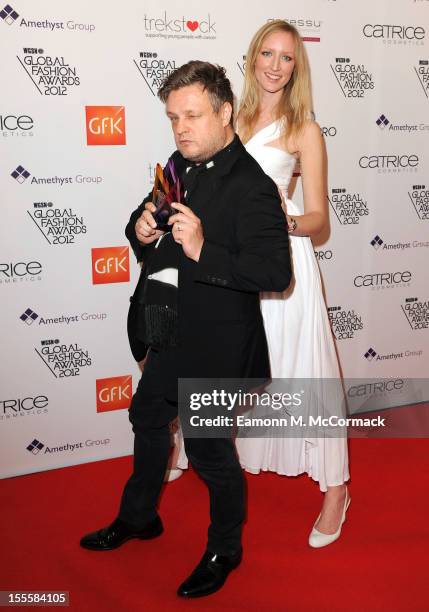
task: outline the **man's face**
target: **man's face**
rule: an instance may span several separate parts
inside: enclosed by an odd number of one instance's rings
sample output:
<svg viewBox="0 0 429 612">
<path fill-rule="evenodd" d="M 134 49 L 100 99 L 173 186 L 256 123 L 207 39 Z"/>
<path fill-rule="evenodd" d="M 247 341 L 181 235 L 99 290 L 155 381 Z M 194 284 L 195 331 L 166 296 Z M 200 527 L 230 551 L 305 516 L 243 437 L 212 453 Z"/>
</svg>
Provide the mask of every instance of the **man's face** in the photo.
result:
<svg viewBox="0 0 429 612">
<path fill-rule="evenodd" d="M 190 161 L 199 162 L 207 160 L 224 147 L 227 142 L 230 128 L 228 128 L 231 111 L 230 104 L 224 103 L 217 114 L 214 111 L 207 92 L 200 83 L 196 83 L 173 91 L 169 94 L 166 104 L 166 112 L 171 122 L 177 148 L 184 157 Z"/>
</svg>

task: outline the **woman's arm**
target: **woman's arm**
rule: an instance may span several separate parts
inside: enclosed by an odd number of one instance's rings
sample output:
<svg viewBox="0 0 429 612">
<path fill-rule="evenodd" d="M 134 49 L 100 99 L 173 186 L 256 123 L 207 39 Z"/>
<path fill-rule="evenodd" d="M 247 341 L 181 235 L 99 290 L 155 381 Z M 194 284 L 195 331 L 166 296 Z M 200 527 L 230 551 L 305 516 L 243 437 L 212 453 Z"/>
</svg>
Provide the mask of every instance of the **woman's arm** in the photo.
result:
<svg viewBox="0 0 429 612">
<path fill-rule="evenodd" d="M 301 134 L 295 140 L 293 148 L 298 154 L 300 162 L 304 204 L 304 214 L 292 217 L 297 221 L 297 228 L 289 233 L 298 236 L 308 236 L 312 237 L 320 233 L 326 226 L 328 222 L 327 177 L 327 160 L 325 143 L 318 123 L 310 120 L 305 126 Z M 291 217 L 287 214 L 288 225 L 292 226 Z"/>
</svg>

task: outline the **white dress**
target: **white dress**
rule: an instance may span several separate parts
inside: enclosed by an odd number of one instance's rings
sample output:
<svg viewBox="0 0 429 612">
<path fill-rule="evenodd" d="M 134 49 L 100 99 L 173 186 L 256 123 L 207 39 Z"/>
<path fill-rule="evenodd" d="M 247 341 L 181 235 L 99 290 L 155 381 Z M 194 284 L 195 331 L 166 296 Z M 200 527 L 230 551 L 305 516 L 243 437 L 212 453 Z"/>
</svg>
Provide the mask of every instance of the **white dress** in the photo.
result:
<svg viewBox="0 0 429 612">
<path fill-rule="evenodd" d="M 272 378 L 340 379 L 340 372 L 334 343 L 323 295 L 320 274 L 310 237 L 290 236 L 291 250 L 294 274 L 290 288 L 282 293 L 261 293 L 261 306 L 268 343 Z M 286 475 L 295 475 L 306 473 L 318 483 L 322 491 L 326 491 L 328 486 L 340 485 L 349 479 L 347 441 L 344 437 L 334 438 L 268 438 L 237 438 L 236 443 L 241 465 L 252 474 L 264 469 Z M 276 121 L 258 132 L 247 142 L 246 149 L 258 162 L 263 169 L 276 183 L 283 193 L 289 216 L 300 215 L 304 213 L 301 207 L 288 198 L 288 186 L 296 164 L 295 156 L 269 144 L 281 136 L 281 121 Z"/>
</svg>

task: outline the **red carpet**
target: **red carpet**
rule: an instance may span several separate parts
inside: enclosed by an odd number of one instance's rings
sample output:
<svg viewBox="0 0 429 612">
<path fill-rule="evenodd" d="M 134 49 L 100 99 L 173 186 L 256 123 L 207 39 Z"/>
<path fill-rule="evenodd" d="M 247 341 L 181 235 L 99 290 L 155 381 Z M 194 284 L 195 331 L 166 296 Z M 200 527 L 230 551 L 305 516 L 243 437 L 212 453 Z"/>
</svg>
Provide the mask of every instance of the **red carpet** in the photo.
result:
<svg viewBox="0 0 429 612">
<path fill-rule="evenodd" d="M 149 542 L 131 541 L 116 551 L 99 553 L 81 550 L 77 543 L 81 535 L 110 522 L 116 514 L 120 491 L 128 475 L 131 458 L 111 460 L 5 480 L 0 483 L 2 516 L 0 590 L 69 590 L 71 609 L 79 612 L 88 610 L 125 612 L 166 610 L 333 611 L 427 611 L 429 607 L 428 562 L 429 530 L 428 524 L 429 440 L 354 440 L 350 443 L 352 479 L 350 489 L 352 501 L 340 540 L 325 549 L 313 550 L 307 544 L 307 537 L 322 500 L 317 485 L 307 477 L 288 478 L 270 474 L 248 476 L 248 520 L 244 535 L 244 562 L 232 573 L 223 591 L 204 599 L 183 601 L 175 596 L 175 589 L 197 562 L 204 549 L 208 510 L 207 491 L 192 471 L 167 486 L 162 498 L 161 513 L 166 531 L 159 539 Z"/>
</svg>

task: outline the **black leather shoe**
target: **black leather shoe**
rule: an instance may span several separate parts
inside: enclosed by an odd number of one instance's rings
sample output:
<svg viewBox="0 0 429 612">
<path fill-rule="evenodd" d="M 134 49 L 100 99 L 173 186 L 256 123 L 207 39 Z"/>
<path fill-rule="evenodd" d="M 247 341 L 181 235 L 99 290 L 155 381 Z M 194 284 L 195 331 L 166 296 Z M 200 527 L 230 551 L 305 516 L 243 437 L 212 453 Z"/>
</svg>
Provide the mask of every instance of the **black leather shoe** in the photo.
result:
<svg viewBox="0 0 429 612">
<path fill-rule="evenodd" d="M 206 596 L 219 590 L 224 584 L 230 572 L 240 564 L 242 559 L 242 550 L 231 556 L 218 555 L 209 551 L 205 552 L 200 562 L 192 573 L 179 587 L 177 594 L 182 597 L 193 598 Z"/>
<path fill-rule="evenodd" d="M 143 528 L 138 530 L 117 518 L 110 526 L 88 534 L 82 537 L 79 544 L 86 549 L 101 551 L 102 550 L 112 550 L 117 548 L 127 541 L 134 538 L 144 539 L 150 539 L 155 538 L 161 535 L 163 531 L 163 525 L 158 515 L 154 520 Z"/>
</svg>

